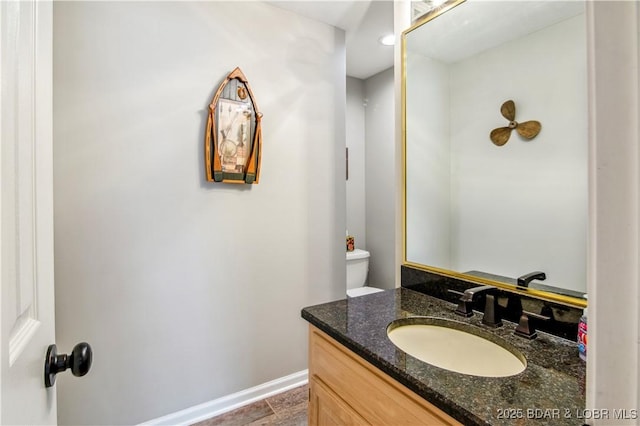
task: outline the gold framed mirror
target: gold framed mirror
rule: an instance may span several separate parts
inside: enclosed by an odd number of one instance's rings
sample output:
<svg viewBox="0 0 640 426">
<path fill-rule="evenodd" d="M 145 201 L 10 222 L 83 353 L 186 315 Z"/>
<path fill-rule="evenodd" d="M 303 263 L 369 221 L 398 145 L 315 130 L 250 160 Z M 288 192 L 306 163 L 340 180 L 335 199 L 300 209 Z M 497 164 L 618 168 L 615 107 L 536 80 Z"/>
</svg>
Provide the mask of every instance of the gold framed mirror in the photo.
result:
<svg viewBox="0 0 640 426">
<path fill-rule="evenodd" d="M 402 34 L 403 234 L 403 265 L 477 283 L 492 285 L 535 297 L 577 307 L 585 307 L 587 247 L 588 175 L 586 56 L 586 23 L 582 1 L 498 1 L 452 0 L 435 7 Z M 496 146 L 489 137 L 491 130 L 505 124 L 499 108 L 508 99 L 514 99 L 520 118 L 534 117 L 545 125 L 534 141 Z M 531 282 L 527 287 L 517 286 L 517 278 L 534 271 L 545 271 L 547 280 Z"/>
</svg>

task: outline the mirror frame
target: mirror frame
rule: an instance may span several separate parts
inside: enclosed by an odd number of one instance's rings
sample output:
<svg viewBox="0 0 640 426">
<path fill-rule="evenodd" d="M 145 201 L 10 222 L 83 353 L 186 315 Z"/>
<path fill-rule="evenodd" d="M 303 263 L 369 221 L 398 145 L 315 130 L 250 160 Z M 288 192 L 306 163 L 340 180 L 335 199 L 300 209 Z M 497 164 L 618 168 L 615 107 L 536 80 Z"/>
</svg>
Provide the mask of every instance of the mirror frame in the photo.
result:
<svg viewBox="0 0 640 426">
<path fill-rule="evenodd" d="M 588 300 L 541 290 L 520 287 L 495 280 L 470 275 L 441 268 L 408 261 L 407 256 L 407 226 L 406 213 L 407 193 L 406 189 L 407 181 L 407 170 L 406 139 L 407 135 L 406 116 L 406 61 L 407 57 L 406 40 L 408 34 L 446 12 L 466 2 L 466 0 L 448 0 L 441 5 L 426 13 L 401 34 L 401 121 L 402 143 L 402 266 L 410 267 L 416 269 L 477 284 L 494 286 L 514 293 L 579 308 L 585 308 Z"/>
</svg>

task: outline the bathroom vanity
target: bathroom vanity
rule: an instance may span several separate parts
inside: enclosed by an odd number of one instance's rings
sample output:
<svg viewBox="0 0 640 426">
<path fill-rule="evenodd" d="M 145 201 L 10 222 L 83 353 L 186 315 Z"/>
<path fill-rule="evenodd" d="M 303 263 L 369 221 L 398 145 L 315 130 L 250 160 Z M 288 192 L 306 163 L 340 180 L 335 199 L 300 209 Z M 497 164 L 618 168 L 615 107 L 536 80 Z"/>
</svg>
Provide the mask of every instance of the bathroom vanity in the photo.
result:
<svg viewBox="0 0 640 426">
<path fill-rule="evenodd" d="M 516 325 L 505 320 L 503 327 L 493 329 L 481 324 L 482 315 L 478 313 L 469 318 L 461 318 L 453 313 L 457 305 L 405 288 L 308 307 L 302 310 L 302 317 L 309 322 L 309 372 L 310 394 L 309 424 L 380 424 L 479 425 L 582 425 L 584 420 L 585 382 L 585 364 L 579 359 L 575 342 L 540 332 L 537 339 L 529 340 L 513 335 Z M 464 323 L 464 327 L 477 327 L 481 333 L 489 333 L 518 351 L 526 360 L 526 369 L 521 373 L 506 377 L 483 377 L 457 373 L 421 361 L 397 348 L 387 336 L 387 326 L 398 319 L 425 316 Z M 471 351 L 466 356 L 475 357 Z"/>
<path fill-rule="evenodd" d="M 461 425 L 457 421 L 363 359 L 315 327 L 310 325 L 309 332 L 310 364 L 310 394 L 309 425 L 343 424 L 348 425 L 361 424 L 390 424 Z"/>
</svg>

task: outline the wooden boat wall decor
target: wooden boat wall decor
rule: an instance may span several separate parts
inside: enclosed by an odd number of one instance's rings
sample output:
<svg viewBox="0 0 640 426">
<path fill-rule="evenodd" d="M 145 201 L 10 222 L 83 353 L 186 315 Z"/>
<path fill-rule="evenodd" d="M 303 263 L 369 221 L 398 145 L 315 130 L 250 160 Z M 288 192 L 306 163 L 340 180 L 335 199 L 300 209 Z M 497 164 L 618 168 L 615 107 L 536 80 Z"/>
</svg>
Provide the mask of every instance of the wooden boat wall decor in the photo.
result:
<svg viewBox="0 0 640 426">
<path fill-rule="evenodd" d="M 259 111 L 248 81 L 242 71 L 237 67 L 230 73 L 220 85 L 209 106 L 209 111 L 205 137 L 205 166 L 207 180 L 213 182 L 255 184 L 259 183 L 262 138 L 261 131 L 261 121 L 262 115 Z"/>
</svg>

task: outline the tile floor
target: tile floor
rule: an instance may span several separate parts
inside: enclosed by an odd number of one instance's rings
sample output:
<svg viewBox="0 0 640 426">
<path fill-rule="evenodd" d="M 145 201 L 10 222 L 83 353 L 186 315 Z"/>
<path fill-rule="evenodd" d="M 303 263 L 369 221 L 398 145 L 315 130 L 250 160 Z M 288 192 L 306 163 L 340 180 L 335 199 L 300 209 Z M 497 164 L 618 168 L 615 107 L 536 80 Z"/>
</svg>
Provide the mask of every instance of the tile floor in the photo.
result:
<svg viewBox="0 0 640 426">
<path fill-rule="evenodd" d="M 197 423 L 191 426 L 211 426 L 224 425 L 243 426 L 247 425 L 256 426 L 262 425 L 293 426 L 307 426 L 308 392 L 308 385 L 304 385 L 251 404 L 221 415 Z"/>
</svg>

